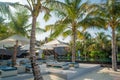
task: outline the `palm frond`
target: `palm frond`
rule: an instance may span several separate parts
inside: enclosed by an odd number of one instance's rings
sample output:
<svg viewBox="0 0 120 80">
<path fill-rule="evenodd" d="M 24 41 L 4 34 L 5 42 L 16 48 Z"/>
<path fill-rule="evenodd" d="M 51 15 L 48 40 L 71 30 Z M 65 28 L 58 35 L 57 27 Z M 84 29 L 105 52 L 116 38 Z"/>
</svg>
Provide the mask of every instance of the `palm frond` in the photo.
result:
<svg viewBox="0 0 120 80">
<path fill-rule="evenodd" d="M 45 12 L 44 19 L 46 21 L 48 21 L 51 16 L 50 13 L 50 9 L 46 8 L 48 7 L 42 6 L 41 5 L 41 10 Z"/>
<path fill-rule="evenodd" d="M 72 33 L 72 31 L 71 30 L 67 30 L 63 32 L 62 35 L 62 36 L 66 38 L 67 37 L 71 35 Z"/>
<path fill-rule="evenodd" d="M 54 29 L 55 24 L 54 26 L 54 24 L 49 24 L 51 25 L 46 25 L 45 28 L 46 32 L 47 31 Z"/>
<path fill-rule="evenodd" d="M 50 36 L 51 38 L 55 38 L 59 36 L 60 34 L 61 36 L 61 32 L 62 34 L 65 29 L 66 25 L 64 24 L 59 24 L 55 25 L 55 26 L 51 35 Z"/>
<path fill-rule="evenodd" d="M 77 33 L 77 38 L 79 39 L 83 39 L 83 33 L 78 30 Z"/>
<path fill-rule="evenodd" d="M 40 32 L 41 33 L 45 32 L 45 29 L 39 28 L 40 27 L 36 28 L 36 32 Z"/>
<path fill-rule="evenodd" d="M 105 26 L 105 20 L 99 17 L 86 17 L 86 18 L 78 23 L 80 25 L 84 27 L 85 28 L 89 28 L 87 27 L 92 28 L 93 26 L 93 28 L 97 26 L 98 26 L 98 28 L 106 27 Z"/>
<path fill-rule="evenodd" d="M 12 13 L 11 12 L 10 6 L 14 8 L 16 8 L 18 4 L 19 3 L 15 3 L 5 2 L 0 2 L 0 7 L 1 5 L 0 9 L 0 13 L 3 15 L 8 16 Z"/>
<path fill-rule="evenodd" d="M 27 27 L 26 29 L 27 25 L 30 15 L 29 17 L 28 13 L 26 9 L 21 9 L 20 13 L 18 8 L 18 11 L 13 14 L 15 15 L 10 15 L 11 21 L 9 24 L 14 33 L 25 35 L 29 35 L 27 33 Z M 29 25 L 29 27 L 30 27 L 30 26 Z"/>
</svg>

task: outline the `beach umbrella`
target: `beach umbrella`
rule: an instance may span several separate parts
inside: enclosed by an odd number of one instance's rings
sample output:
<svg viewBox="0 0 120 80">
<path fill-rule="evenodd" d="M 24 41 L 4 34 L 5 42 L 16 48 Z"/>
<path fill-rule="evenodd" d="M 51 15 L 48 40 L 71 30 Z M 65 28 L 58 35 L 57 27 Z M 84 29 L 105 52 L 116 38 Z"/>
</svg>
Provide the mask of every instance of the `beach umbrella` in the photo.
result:
<svg viewBox="0 0 120 80">
<path fill-rule="evenodd" d="M 12 36 L 11 36 L 5 39 L 0 41 L 0 46 L 9 47 L 14 47 L 12 46 L 16 45 L 16 41 L 18 41 L 18 45 L 22 45 L 29 44 L 30 40 L 28 38 L 18 35 L 14 35 Z"/>
<path fill-rule="evenodd" d="M 8 38 L 1 41 L 0 42 L 1 47 L 2 46 L 9 47 L 13 47 L 14 45 L 14 52 L 12 56 L 12 66 L 14 67 L 16 65 L 16 61 L 17 49 L 18 45 L 20 45 L 29 44 L 30 40 L 22 36 L 18 35 L 14 35 L 9 37 Z"/>
<path fill-rule="evenodd" d="M 52 50 L 56 47 L 68 47 L 68 44 L 64 42 L 58 40 L 54 40 L 52 41 L 51 41 L 42 45 L 40 48 L 46 50 Z"/>
</svg>

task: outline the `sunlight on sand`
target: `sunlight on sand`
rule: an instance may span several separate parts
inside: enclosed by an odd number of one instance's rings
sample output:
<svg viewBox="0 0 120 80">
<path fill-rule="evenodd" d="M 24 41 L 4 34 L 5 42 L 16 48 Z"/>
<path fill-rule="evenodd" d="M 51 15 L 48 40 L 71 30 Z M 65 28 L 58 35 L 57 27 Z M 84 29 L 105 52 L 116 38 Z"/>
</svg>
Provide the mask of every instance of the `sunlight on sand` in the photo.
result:
<svg viewBox="0 0 120 80">
<path fill-rule="evenodd" d="M 117 72 L 113 71 L 112 68 L 104 68 L 102 69 L 98 72 L 103 73 L 109 73 L 120 74 L 120 69 L 117 70 Z"/>
<path fill-rule="evenodd" d="M 75 79 L 72 80 L 113 80 L 112 76 L 107 73 L 102 72 L 100 71 L 104 68 L 100 68 L 99 70 L 93 70 L 92 72 L 88 73 L 87 74 L 82 76 Z"/>
<path fill-rule="evenodd" d="M 77 79 L 72 79 L 75 80 L 120 80 L 119 74 L 120 76 L 120 70 L 119 70 L 116 72 L 112 71 L 112 69 L 111 68 L 107 69 L 109 68 L 102 68 L 98 70 L 96 70 L 80 77 L 77 77 Z M 48 74 L 50 75 L 45 75 L 43 76 L 44 80 L 66 80 L 64 79 L 63 79 L 55 75 L 52 75 Z M 33 80 L 33 78 L 29 79 L 26 80 Z"/>
<path fill-rule="evenodd" d="M 54 75 L 50 75 L 51 80 L 65 80 L 61 78 Z"/>
</svg>

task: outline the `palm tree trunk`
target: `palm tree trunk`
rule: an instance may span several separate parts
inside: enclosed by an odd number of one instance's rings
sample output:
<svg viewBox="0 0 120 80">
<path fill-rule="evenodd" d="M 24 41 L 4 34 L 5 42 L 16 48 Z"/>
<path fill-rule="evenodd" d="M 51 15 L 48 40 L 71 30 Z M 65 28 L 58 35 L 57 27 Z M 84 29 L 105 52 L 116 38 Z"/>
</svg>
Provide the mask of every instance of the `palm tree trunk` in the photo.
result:
<svg viewBox="0 0 120 80">
<path fill-rule="evenodd" d="M 72 38 L 72 62 L 75 62 L 76 48 L 76 30 L 75 23 L 73 23 L 72 26 L 72 33 L 73 31 Z"/>
<path fill-rule="evenodd" d="M 116 52 L 116 41 L 115 30 L 116 29 L 112 28 L 112 69 L 115 71 L 117 71 L 117 65 Z"/>
<path fill-rule="evenodd" d="M 36 40 L 35 35 L 36 23 L 37 17 L 33 15 L 32 22 L 32 28 L 30 42 L 30 57 L 32 69 L 34 77 L 34 80 L 43 80 L 43 78 L 40 72 L 40 70 L 39 66 L 36 62 L 35 48 L 35 38 Z"/>
<path fill-rule="evenodd" d="M 17 51 L 18 44 L 18 40 L 16 40 L 16 43 L 14 47 L 14 52 L 12 58 L 12 67 L 15 67 L 16 63 L 16 59 Z"/>
</svg>

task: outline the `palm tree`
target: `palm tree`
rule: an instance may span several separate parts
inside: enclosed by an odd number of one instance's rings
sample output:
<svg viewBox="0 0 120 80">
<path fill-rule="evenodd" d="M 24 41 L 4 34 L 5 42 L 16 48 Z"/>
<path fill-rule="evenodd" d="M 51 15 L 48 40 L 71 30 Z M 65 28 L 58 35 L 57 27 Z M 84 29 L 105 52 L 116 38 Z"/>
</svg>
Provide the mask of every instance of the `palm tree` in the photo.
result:
<svg viewBox="0 0 120 80">
<path fill-rule="evenodd" d="M 98 52 L 97 56 L 101 57 L 101 60 L 105 58 L 106 57 L 108 57 L 112 54 L 108 54 L 111 53 L 108 51 L 111 51 L 110 46 L 109 47 L 110 42 L 109 38 L 111 38 L 111 36 L 109 35 L 107 35 L 103 32 L 100 32 L 96 33 L 96 36 L 94 40 L 95 40 L 95 43 L 94 44 L 96 45 L 94 50 L 92 51 L 97 51 Z"/>
<path fill-rule="evenodd" d="M 87 32 L 86 32 L 82 35 L 84 35 L 83 38 L 82 42 L 81 42 L 83 45 L 82 49 L 83 47 L 83 53 L 85 56 L 85 60 L 86 62 L 88 51 L 89 53 L 89 47 L 93 41 L 92 42 L 91 34 Z"/>
<path fill-rule="evenodd" d="M 108 38 L 112 37 L 109 35 L 105 35 L 105 33 L 103 32 L 98 32 L 97 34 L 96 32 L 95 42 L 99 45 L 97 45 L 99 50 L 101 51 L 105 51 L 103 50 L 107 49 L 107 45 L 109 42 Z"/>
<path fill-rule="evenodd" d="M 46 2 L 46 0 L 42 1 L 44 0 L 27 0 L 28 4 L 29 5 L 25 5 L 19 4 L 25 7 L 31 12 L 32 18 L 32 27 L 30 39 L 30 57 L 32 69 L 34 77 L 34 80 L 43 80 L 43 76 L 42 78 L 39 67 L 37 63 L 36 63 L 35 48 L 35 38 L 36 40 L 35 36 L 36 28 L 36 24 L 37 18 L 40 12 L 45 11 L 47 15 L 45 15 L 45 20 L 47 20 L 49 16 L 49 10 L 44 6 L 43 5 L 44 2 Z"/>
<path fill-rule="evenodd" d="M 24 7 L 20 8 L 19 6 L 19 10 L 18 8 L 17 12 L 11 14 L 10 16 L 11 20 L 8 24 L 9 28 L 9 32 L 12 34 L 10 35 L 17 34 L 28 37 L 28 33 L 27 28 L 31 27 L 30 26 L 30 24 L 28 24 L 28 23 L 30 16 L 28 14 L 27 9 L 22 8 Z M 16 58 L 17 52 L 18 42 L 16 39 L 16 45 L 14 47 L 14 52 L 12 58 L 12 66 L 16 66 Z"/>
<path fill-rule="evenodd" d="M 11 11 L 10 7 L 11 5 L 14 9 L 17 5 L 17 3 L 13 3 L 5 2 L 0 2 L 0 13 L 4 15 L 6 17 L 7 15 L 7 17 L 11 15 Z M 6 32 L 8 32 L 7 29 Z M 8 27 L 7 26 L 7 28 L 8 28 Z M 6 29 L 6 28 L 5 27 L 5 29 Z M 8 35 L 8 34 L 7 33 L 7 35 Z"/>
<path fill-rule="evenodd" d="M 72 37 L 71 40 L 72 38 L 71 42 L 72 40 L 72 62 L 75 62 L 76 44 L 76 41 L 77 37 L 80 37 L 79 35 L 77 36 L 77 34 L 81 34 L 82 33 L 78 30 L 80 26 L 79 24 L 82 19 L 83 19 L 83 14 L 84 16 L 83 10 L 87 4 L 85 3 L 83 3 L 83 5 L 81 0 L 66 0 L 62 1 L 55 0 L 48 2 L 47 6 L 52 8 L 55 13 L 59 17 L 60 21 L 59 19 L 54 25 L 50 25 L 45 28 L 49 29 L 53 29 L 52 32 L 51 38 L 56 38 L 57 36 L 62 34 L 63 32 L 64 36 L 64 37 L 68 36 L 68 35 Z"/>
<path fill-rule="evenodd" d="M 112 45 L 112 69 L 115 71 L 117 71 L 117 66 L 116 51 L 116 36 L 115 32 L 117 28 L 118 26 L 119 28 L 120 22 L 120 3 L 119 1 L 111 0 L 107 0 L 106 5 L 105 3 L 96 5 L 93 6 L 95 6 L 94 9 L 92 9 L 88 16 L 87 16 L 85 20 L 86 20 L 86 24 L 87 22 L 90 23 L 92 24 L 90 25 L 97 26 L 106 27 L 110 27 L 112 30 L 112 43 L 111 41 Z"/>
</svg>

